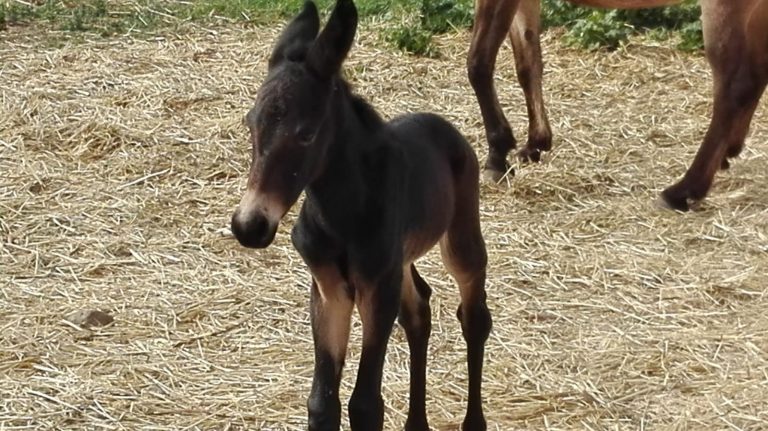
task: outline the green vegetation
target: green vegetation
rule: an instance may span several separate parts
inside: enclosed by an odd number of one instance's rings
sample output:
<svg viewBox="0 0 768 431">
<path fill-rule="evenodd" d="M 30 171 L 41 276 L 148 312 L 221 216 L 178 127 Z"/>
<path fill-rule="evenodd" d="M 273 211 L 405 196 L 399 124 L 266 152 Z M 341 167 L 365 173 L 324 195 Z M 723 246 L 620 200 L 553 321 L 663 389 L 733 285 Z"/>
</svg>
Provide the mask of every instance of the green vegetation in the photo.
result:
<svg viewBox="0 0 768 431">
<path fill-rule="evenodd" d="M 387 42 L 406 52 L 422 56 L 431 57 L 435 57 L 439 56 L 439 52 L 432 42 L 432 33 L 429 32 L 418 26 L 408 26 L 402 25 L 387 31 L 386 38 Z"/>
<path fill-rule="evenodd" d="M 405 0 L 402 5 L 403 15 L 415 17 L 414 22 L 410 22 L 396 26 L 388 31 L 387 40 L 399 49 L 418 55 L 436 57 L 439 53 L 432 40 L 433 35 L 440 34 L 456 29 L 467 28 L 471 26 L 473 18 L 473 0 Z"/>
<path fill-rule="evenodd" d="M 0 29 L 37 22 L 46 23 L 56 29 L 72 32 L 87 32 L 107 36 L 132 32 L 149 32 L 190 21 L 207 22 L 224 21 L 240 23 L 265 24 L 289 17 L 301 8 L 304 0 L 196 0 L 192 1 L 160 0 L 115 1 L 99 0 L 39 0 L 31 2 L 20 2 L 16 0 L 0 0 Z M 696 0 L 685 0 L 681 6 L 634 11 L 605 10 L 577 7 L 563 0 L 543 0 L 543 27 L 566 27 L 566 40 L 575 45 L 589 49 L 616 48 L 634 34 L 646 33 L 655 38 L 664 39 L 677 34 L 680 49 L 692 50 L 700 49 L 702 45 L 701 28 Z M 417 55 L 434 56 L 440 55 L 432 42 L 433 35 L 470 27 L 473 19 L 474 0 L 355 0 L 362 18 L 372 17 L 391 23 L 383 38 L 398 48 Z M 317 0 L 319 7 L 327 12 L 334 0 Z"/>
<path fill-rule="evenodd" d="M 578 7 L 563 0 L 542 0 L 542 24 L 544 28 L 557 27 L 567 27 L 566 38 L 569 43 L 588 49 L 615 49 L 627 40 L 631 35 L 645 33 L 657 39 L 665 39 L 675 34 L 679 34 L 678 48 L 686 50 L 702 49 L 703 42 L 699 17 L 700 11 L 696 0 L 686 0 L 680 5 L 671 7 L 639 10 L 613 10 Z M 411 0 L 411 10 L 418 10 L 418 24 L 402 25 L 391 30 L 388 40 L 401 49 L 415 54 L 433 56 L 438 54 L 431 41 L 432 35 L 446 32 L 456 28 L 469 28 L 473 21 L 473 0 Z"/>
<path fill-rule="evenodd" d="M 679 5 L 670 7 L 638 10 L 618 10 L 596 9 L 575 6 L 562 0 L 543 0 L 542 22 L 544 27 L 564 27 L 568 29 L 566 36 L 570 43 L 589 49 L 607 48 L 614 49 L 627 40 L 630 35 L 646 32 L 657 39 L 665 39 L 676 33 L 679 34 L 680 40 L 678 47 L 685 50 L 702 49 L 703 41 L 699 17 L 700 11 L 696 0 L 685 0 Z"/>
<path fill-rule="evenodd" d="M 439 34 L 447 32 L 457 28 L 466 28 L 470 27 L 473 21 L 474 13 L 473 0 L 422 0 L 420 7 L 421 26 L 426 30 L 434 34 Z M 415 1 L 415 7 L 420 2 Z"/>
</svg>

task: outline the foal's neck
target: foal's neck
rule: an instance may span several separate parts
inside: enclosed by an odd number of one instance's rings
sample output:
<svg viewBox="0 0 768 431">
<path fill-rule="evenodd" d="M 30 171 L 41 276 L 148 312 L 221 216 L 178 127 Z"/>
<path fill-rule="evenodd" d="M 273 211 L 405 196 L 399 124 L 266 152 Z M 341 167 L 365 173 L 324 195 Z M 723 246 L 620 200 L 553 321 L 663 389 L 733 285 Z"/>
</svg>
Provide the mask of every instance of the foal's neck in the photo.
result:
<svg viewBox="0 0 768 431">
<path fill-rule="evenodd" d="M 352 94 L 347 83 L 337 77 L 337 87 L 334 93 L 335 100 L 333 106 L 339 106 L 332 116 L 334 135 L 327 151 L 323 170 L 307 189 L 307 196 L 321 204 L 321 207 L 328 209 L 328 205 L 322 205 L 323 201 L 343 202 L 342 207 L 349 211 L 353 211 L 363 205 L 366 196 L 365 159 L 366 153 L 382 144 L 381 131 L 385 126 L 384 122 L 372 107 L 360 97 Z"/>
</svg>

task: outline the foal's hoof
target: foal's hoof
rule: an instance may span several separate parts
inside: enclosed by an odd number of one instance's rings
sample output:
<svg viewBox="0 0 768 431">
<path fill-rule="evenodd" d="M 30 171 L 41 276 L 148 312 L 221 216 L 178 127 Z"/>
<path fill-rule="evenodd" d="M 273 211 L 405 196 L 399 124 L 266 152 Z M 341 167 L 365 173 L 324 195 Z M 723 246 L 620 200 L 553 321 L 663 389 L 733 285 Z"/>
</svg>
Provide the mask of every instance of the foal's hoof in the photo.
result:
<svg viewBox="0 0 768 431">
<path fill-rule="evenodd" d="M 518 152 L 518 158 L 523 162 L 533 162 L 535 163 L 540 161 L 541 159 L 542 150 L 529 146 L 527 146 Z"/>
<path fill-rule="evenodd" d="M 482 416 L 477 416 L 473 417 L 467 416 L 463 422 L 461 427 L 461 431 L 487 431 L 487 424 L 485 418 Z"/>
<path fill-rule="evenodd" d="M 409 417 L 406 422 L 404 429 L 404 431 L 430 431 L 430 429 L 426 418 L 413 419 Z"/>
</svg>

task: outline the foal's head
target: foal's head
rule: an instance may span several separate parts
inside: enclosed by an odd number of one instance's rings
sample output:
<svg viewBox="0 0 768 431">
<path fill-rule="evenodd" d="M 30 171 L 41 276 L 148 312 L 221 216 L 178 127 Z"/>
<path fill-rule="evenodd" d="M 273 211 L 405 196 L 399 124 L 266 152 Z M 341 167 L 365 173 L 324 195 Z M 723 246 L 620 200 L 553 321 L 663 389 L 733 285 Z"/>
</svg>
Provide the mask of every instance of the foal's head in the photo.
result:
<svg viewBox="0 0 768 431">
<path fill-rule="evenodd" d="M 232 218 L 232 231 L 241 244 L 247 247 L 262 248 L 268 246 L 273 240 L 279 221 L 296 201 L 305 187 L 317 177 L 323 168 L 326 152 L 334 136 L 338 106 L 334 106 L 338 75 L 342 63 L 352 45 L 357 23 L 357 13 L 352 0 L 338 0 L 327 25 L 318 36 L 319 18 L 315 4 L 307 0 L 302 11 L 287 26 L 277 41 L 268 63 L 268 75 L 258 92 L 255 105 L 246 116 L 252 147 L 252 160 L 245 193 Z"/>
</svg>

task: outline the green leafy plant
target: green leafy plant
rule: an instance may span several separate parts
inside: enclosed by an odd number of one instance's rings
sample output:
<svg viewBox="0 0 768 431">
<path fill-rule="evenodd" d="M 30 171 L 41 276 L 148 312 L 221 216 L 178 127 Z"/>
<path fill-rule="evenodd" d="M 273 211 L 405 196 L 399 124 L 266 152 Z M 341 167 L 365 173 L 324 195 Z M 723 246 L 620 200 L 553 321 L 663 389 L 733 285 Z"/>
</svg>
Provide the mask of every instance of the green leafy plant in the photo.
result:
<svg viewBox="0 0 768 431">
<path fill-rule="evenodd" d="M 473 19 L 473 6 L 471 2 L 464 0 L 422 0 L 420 11 L 421 15 L 421 26 L 426 30 L 434 34 L 441 34 L 456 28 L 465 28 L 471 26 Z"/>
<path fill-rule="evenodd" d="M 650 33 L 652 37 L 659 39 L 667 38 L 678 33 L 683 41 L 678 46 L 682 49 L 692 50 L 699 49 L 704 45 L 699 18 L 700 10 L 695 0 L 686 0 L 680 5 L 662 8 L 631 10 L 614 10 L 577 7 L 562 0 L 543 0 L 542 9 L 542 22 L 544 27 L 560 26 L 568 28 L 566 36 L 570 43 L 590 49 L 608 48 L 615 49 L 631 35 L 641 33 Z"/>
<path fill-rule="evenodd" d="M 19 23 L 28 19 L 34 15 L 34 9 L 30 6 L 17 3 L 11 3 L 7 4 L 3 3 L 2 8 L 3 22 L 5 26 Z"/>
<path fill-rule="evenodd" d="M 543 28 L 567 26 L 575 22 L 576 20 L 584 18 L 590 14 L 593 9 L 578 7 L 571 3 L 566 2 L 562 0 L 543 0 L 541 7 L 541 20 Z"/>
<path fill-rule="evenodd" d="M 702 25 L 700 21 L 694 21 L 696 22 L 691 22 L 683 26 L 679 31 L 680 37 L 681 39 L 677 46 L 680 49 L 686 51 L 694 51 L 703 49 L 703 36 Z"/>
<path fill-rule="evenodd" d="M 432 39 L 432 33 L 416 26 L 402 26 L 389 31 L 387 35 L 387 41 L 399 49 L 417 55 L 429 57 L 439 57 L 439 52 L 433 44 Z"/>
<path fill-rule="evenodd" d="M 568 40 L 583 46 L 589 49 L 596 49 L 602 47 L 613 49 L 618 47 L 620 43 L 627 39 L 629 35 L 633 32 L 633 28 L 621 21 L 616 19 L 616 11 L 611 11 L 606 15 L 599 12 L 594 12 L 587 17 L 576 21 L 570 29 L 567 35 Z"/>
</svg>

